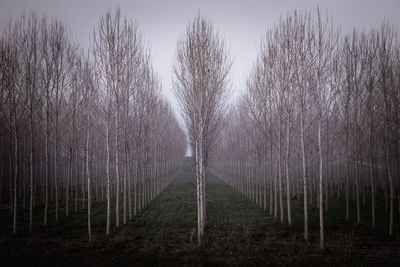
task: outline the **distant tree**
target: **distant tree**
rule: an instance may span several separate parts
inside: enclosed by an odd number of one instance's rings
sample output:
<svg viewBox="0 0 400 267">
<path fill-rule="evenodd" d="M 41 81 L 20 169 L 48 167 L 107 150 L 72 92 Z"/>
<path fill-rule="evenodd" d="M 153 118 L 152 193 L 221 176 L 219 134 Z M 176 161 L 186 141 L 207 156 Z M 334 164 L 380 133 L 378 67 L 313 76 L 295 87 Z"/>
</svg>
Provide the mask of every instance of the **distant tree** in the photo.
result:
<svg viewBox="0 0 400 267">
<path fill-rule="evenodd" d="M 68 64 L 68 55 L 71 51 L 69 42 L 65 27 L 60 21 L 55 21 L 51 24 L 50 33 L 49 46 L 50 52 L 51 64 L 53 64 L 52 81 L 53 95 L 51 96 L 53 100 L 52 104 L 54 115 L 54 148 L 53 153 L 55 197 L 55 220 L 58 221 L 59 215 L 59 198 L 60 186 L 58 164 L 59 150 L 59 120 L 62 112 L 65 106 L 65 96 L 67 88 L 67 81 L 70 68 Z"/>
<path fill-rule="evenodd" d="M 93 74 L 93 68 L 89 61 L 89 57 L 86 57 L 83 68 L 82 69 L 84 77 L 83 92 L 83 103 L 85 107 L 83 116 L 84 114 L 86 124 L 85 151 L 85 166 L 86 170 L 87 190 L 87 199 L 88 203 L 87 206 L 88 222 L 88 226 L 89 244 L 91 241 L 91 198 L 91 173 L 89 165 L 89 157 L 91 129 L 93 127 L 91 122 L 94 118 L 93 117 L 94 112 L 96 103 L 97 93 L 96 91 L 98 87 L 95 78 Z"/>
<path fill-rule="evenodd" d="M 13 23 L 11 20 L 7 25 L 2 37 L 2 71 L 1 106 L 1 110 L 3 119 L 6 123 L 4 125 L 7 129 L 10 135 L 10 169 L 12 169 L 13 177 L 10 177 L 10 189 L 12 217 L 12 233 L 15 234 L 17 225 L 17 190 L 19 159 L 18 151 L 19 143 L 19 133 L 24 109 L 21 103 L 23 103 L 23 95 L 20 89 L 20 67 L 18 59 L 18 44 L 21 32 L 20 31 L 23 26 L 22 20 L 17 20 Z"/>
<path fill-rule="evenodd" d="M 35 120 L 36 110 L 38 106 L 40 81 L 39 79 L 41 63 L 41 52 L 39 47 L 40 35 L 40 27 L 38 19 L 34 13 L 33 13 L 27 18 L 23 16 L 19 18 L 19 29 L 20 33 L 18 45 L 18 50 L 20 54 L 20 62 L 21 88 L 24 93 L 23 99 L 24 107 L 29 118 L 29 128 L 28 132 L 29 136 L 29 189 L 30 193 L 29 210 L 29 231 L 32 232 L 33 208 L 34 195 L 33 164 Z"/>
<path fill-rule="evenodd" d="M 389 188 L 390 207 L 389 230 L 389 236 L 392 236 L 393 232 L 393 220 L 394 198 L 394 190 L 393 171 L 391 165 L 391 151 L 390 146 L 395 135 L 391 135 L 391 128 L 390 124 L 394 121 L 392 115 L 395 108 L 395 98 L 393 98 L 391 93 L 394 88 L 394 65 L 393 58 L 394 60 L 395 42 L 393 28 L 386 24 L 383 24 L 379 30 L 377 65 L 378 71 L 378 87 L 381 91 L 383 97 L 384 131 L 384 142 L 385 166 Z"/>
</svg>

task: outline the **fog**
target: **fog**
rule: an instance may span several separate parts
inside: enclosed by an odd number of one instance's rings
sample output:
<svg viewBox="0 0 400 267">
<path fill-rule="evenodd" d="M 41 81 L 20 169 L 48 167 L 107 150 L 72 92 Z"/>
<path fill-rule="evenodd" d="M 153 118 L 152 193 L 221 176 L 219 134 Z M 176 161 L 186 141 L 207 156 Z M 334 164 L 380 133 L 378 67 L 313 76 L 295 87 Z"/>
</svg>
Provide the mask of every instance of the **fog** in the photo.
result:
<svg viewBox="0 0 400 267">
<path fill-rule="evenodd" d="M 333 19 L 334 25 L 341 26 L 342 32 L 349 32 L 354 28 L 361 30 L 379 25 L 385 20 L 394 25 L 400 25 L 400 17 L 398 13 L 400 9 L 400 1 L 392 0 L 373 1 L 358 0 L 318 1 L 313 0 L 298 1 L 294 0 L 290 1 L 251 0 L 247 1 L 229 0 L 199 0 L 195 1 L 179 0 L 166 1 L 146 0 L 118 0 L 114 1 L 96 0 L 83 1 L 77 0 L 64 1 L 42 0 L 23 1 L 19 0 L 0 0 L 0 27 L 4 27 L 11 17 L 17 17 L 23 12 L 27 13 L 34 10 L 37 14 L 60 19 L 69 26 L 73 39 L 84 47 L 88 48 L 93 30 L 102 15 L 109 9 L 121 8 L 122 14 L 137 22 L 151 48 L 153 66 L 161 78 L 163 87 L 163 92 L 175 108 L 177 114 L 177 104 L 172 92 L 172 69 L 177 39 L 184 33 L 187 22 L 198 13 L 214 22 L 215 27 L 225 39 L 230 50 L 233 60 L 231 80 L 233 95 L 237 96 L 244 88 L 247 75 L 256 56 L 260 40 L 267 30 L 277 22 L 280 16 L 284 16 L 295 9 L 302 10 L 314 10 L 319 6 L 322 12 L 326 11 Z"/>
</svg>

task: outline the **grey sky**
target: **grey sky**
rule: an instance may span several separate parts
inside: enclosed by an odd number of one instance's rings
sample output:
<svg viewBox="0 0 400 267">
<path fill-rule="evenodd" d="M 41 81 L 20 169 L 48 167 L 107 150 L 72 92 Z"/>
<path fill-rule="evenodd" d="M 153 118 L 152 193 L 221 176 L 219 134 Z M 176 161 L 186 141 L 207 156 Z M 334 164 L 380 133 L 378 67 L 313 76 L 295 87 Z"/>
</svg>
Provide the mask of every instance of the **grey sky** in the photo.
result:
<svg viewBox="0 0 400 267">
<path fill-rule="evenodd" d="M 91 32 L 98 23 L 100 16 L 108 10 L 120 7 L 123 14 L 137 22 L 146 40 L 151 47 L 153 64 L 162 81 L 164 93 L 172 103 L 176 107 L 171 91 L 172 67 L 177 39 L 184 32 L 187 22 L 198 13 L 212 20 L 215 27 L 225 39 L 230 48 L 232 57 L 234 61 L 231 78 L 233 91 L 237 94 L 244 86 L 249 69 L 256 56 L 259 41 L 268 28 L 276 24 L 280 16 L 296 10 L 315 10 L 318 4 L 322 12 L 326 10 L 333 19 L 335 25 L 341 25 L 342 32 L 350 32 L 354 27 L 361 30 L 380 25 L 385 20 L 398 28 L 400 24 L 400 0 L 382 0 L 378 1 L 362 0 L 346 0 L 326 1 L 306 0 L 302 1 L 288 0 L 275 1 L 265 0 L 213 0 L 205 0 L 201 1 L 189 0 L 158 1 L 154 0 L 120 0 L 116 1 L 94 0 L 67 0 L 63 1 L 53 0 L 0 0 L 0 28 L 4 29 L 4 24 L 8 22 L 10 18 L 18 16 L 23 12 L 27 13 L 34 10 L 40 15 L 47 15 L 47 17 L 56 17 L 66 23 L 70 29 L 72 37 L 84 47 L 89 47 Z"/>
</svg>

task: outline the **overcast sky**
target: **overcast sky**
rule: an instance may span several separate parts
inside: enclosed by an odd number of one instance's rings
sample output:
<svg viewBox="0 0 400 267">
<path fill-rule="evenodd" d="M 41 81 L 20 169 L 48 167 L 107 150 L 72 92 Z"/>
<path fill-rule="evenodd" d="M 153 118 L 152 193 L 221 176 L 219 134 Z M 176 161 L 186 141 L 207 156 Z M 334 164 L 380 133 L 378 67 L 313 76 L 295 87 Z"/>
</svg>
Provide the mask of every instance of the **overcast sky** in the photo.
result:
<svg viewBox="0 0 400 267">
<path fill-rule="evenodd" d="M 201 1 L 189 0 L 158 1 L 154 0 L 120 0 L 116 1 L 94 0 L 0 0 L 0 26 L 2 30 L 11 17 L 19 16 L 23 12 L 27 13 L 33 10 L 40 15 L 45 15 L 50 18 L 55 17 L 62 20 L 69 27 L 73 39 L 86 48 L 89 47 L 91 33 L 99 21 L 100 16 L 109 9 L 113 10 L 117 7 L 121 8 L 122 14 L 137 22 L 152 52 L 152 61 L 155 69 L 162 81 L 164 93 L 176 108 L 171 90 L 172 70 L 177 39 L 183 33 L 188 22 L 198 13 L 213 21 L 215 27 L 225 39 L 234 61 L 231 76 L 232 88 L 236 94 L 243 89 L 249 69 L 256 56 L 259 41 L 268 28 L 276 24 L 280 17 L 294 10 L 316 10 L 317 5 L 332 17 L 335 25 L 341 26 L 342 32 L 348 32 L 355 28 L 362 30 L 379 25 L 385 20 L 392 24 L 398 29 L 400 25 L 400 0 L 333 0 L 329 1 L 303 0 L 281 1 L 263 0 L 205 0 Z"/>
</svg>

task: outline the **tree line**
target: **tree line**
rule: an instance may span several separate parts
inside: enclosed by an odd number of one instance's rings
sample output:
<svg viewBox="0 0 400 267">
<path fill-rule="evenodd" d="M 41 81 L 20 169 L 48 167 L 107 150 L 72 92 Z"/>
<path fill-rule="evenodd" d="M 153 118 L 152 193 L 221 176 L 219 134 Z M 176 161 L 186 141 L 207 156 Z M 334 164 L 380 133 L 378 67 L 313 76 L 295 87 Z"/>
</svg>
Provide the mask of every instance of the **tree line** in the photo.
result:
<svg viewBox="0 0 400 267">
<path fill-rule="evenodd" d="M 329 211 L 329 199 L 334 196 L 345 199 L 345 220 L 349 221 L 349 212 L 356 212 L 356 225 L 361 223 L 360 208 L 369 206 L 370 218 L 368 224 L 375 229 L 377 199 L 385 201 L 385 206 L 389 216 L 387 231 L 390 237 L 393 233 L 393 221 L 396 196 L 399 215 L 400 211 L 400 67 L 400 44 L 397 38 L 397 31 L 387 23 L 373 29 L 361 31 L 355 30 L 343 36 L 327 16 L 317 12 L 293 12 L 281 18 L 277 24 L 269 29 L 260 42 L 257 58 L 248 77 L 245 91 L 224 120 L 212 168 L 225 181 L 262 207 L 282 223 L 286 221 L 288 225 L 292 225 L 291 199 L 301 199 L 304 204 L 304 240 L 309 238 L 309 205 L 316 204 L 319 209 L 320 249 L 324 249 L 324 214 Z"/>
<path fill-rule="evenodd" d="M 114 12 L 108 11 L 93 30 L 90 48 L 86 51 L 72 40 L 67 27 L 57 19 L 40 18 L 34 13 L 10 20 L 1 35 L 0 44 L 0 139 L 1 143 L 0 164 L 0 201 L 8 199 L 11 218 L 12 232 L 16 234 L 19 221 L 29 222 L 29 232 L 33 231 L 33 212 L 42 213 L 44 226 L 49 223 L 49 216 L 54 214 L 54 221 L 58 222 L 60 215 L 69 216 L 81 209 L 87 209 L 89 242 L 91 238 L 91 202 L 107 201 L 106 234 L 110 234 L 111 217 L 115 219 L 115 227 L 126 223 L 167 186 L 186 154 L 186 138 L 169 104 L 161 95 L 161 83 L 151 64 L 151 55 L 136 24 L 131 22 L 118 9 Z"/>
<path fill-rule="evenodd" d="M 329 202 L 334 196 L 345 199 L 345 220 L 350 221 L 350 211 L 355 212 L 357 225 L 361 223 L 360 208 L 369 205 L 371 229 L 376 227 L 376 202 L 383 200 L 389 216 L 388 233 L 392 237 L 395 199 L 400 213 L 400 116 L 400 48 L 395 29 L 387 23 L 367 31 L 355 31 L 343 36 L 330 20 L 317 9 L 316 13 L 295 11 L 280 19 L 264 36 L 258 49 L 258 55 L 247 80 L 245 92 L 236 103 L 229 105 L 231 57 L 223 39 L 215 30 L 213 23 L 199 15 L 190 21 L 177 43 L 173 73 L 173 85 L 187 130 L 187 139 L 193 153 L 196 167 L 198 244 L 202 243 L 206 221 L 206 174 L 209 169 L 282 222 L 292 226 L 292 198 L 303 201 L 304 239 L 309 239 L 309 205 L 316 204 L 319 209 L 320 248 L 324 249 L 324 214 L 329 211 Z M 186 137 L 167 102 L 160 95 L 161 84 L 152 67 L 150 53 L 136 24 L 130 22 L 117 10 L 113 13 L 107 12 L 94 30 L 90 50 L 84 51 L 72 41 L 64 24 L 55 19 L 50 21 L 32 14 L 10 21 L 1 36 L 0 101 L 1 136 L 0 200 L 8 199 L 13 223 L 13 234 L 17 229 L 17 215 L 29 217 L 29 231 L 32 231 L 33 210 L 37 206 L 43 213 L 43 224 L 48 224 L 49 209 L 57 222 L 60 211 L 69 217 L 70 210 L 87 209 L 89 242 L 91 238 L 91 201 L 107 201 L 106 235 L 110 234 L 111 212 L 115 212 L 115 226 L 119 228 L 122 210 L 123 225 L 165 188 L 185 156 Z M 29 216 L 25 212 L 29 203 Z"/>
</svg>

